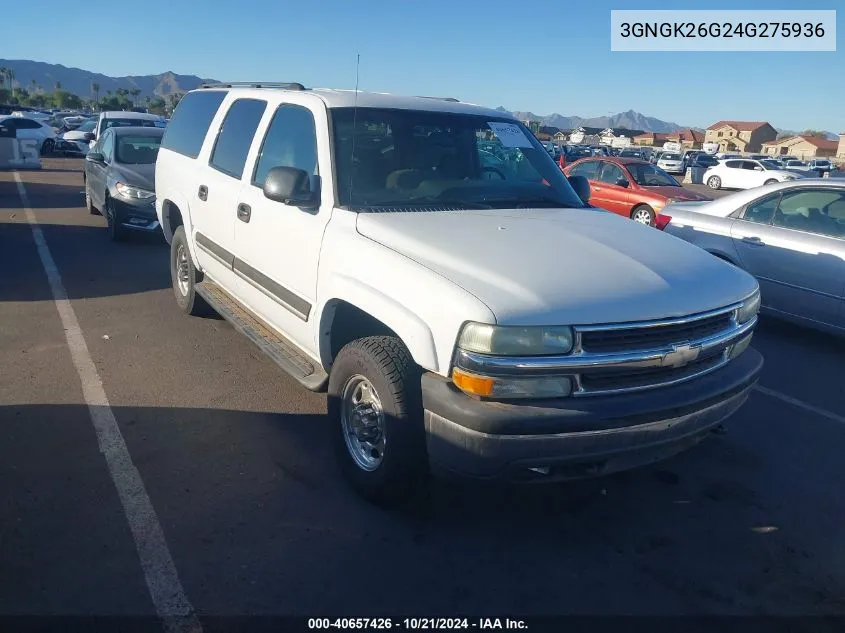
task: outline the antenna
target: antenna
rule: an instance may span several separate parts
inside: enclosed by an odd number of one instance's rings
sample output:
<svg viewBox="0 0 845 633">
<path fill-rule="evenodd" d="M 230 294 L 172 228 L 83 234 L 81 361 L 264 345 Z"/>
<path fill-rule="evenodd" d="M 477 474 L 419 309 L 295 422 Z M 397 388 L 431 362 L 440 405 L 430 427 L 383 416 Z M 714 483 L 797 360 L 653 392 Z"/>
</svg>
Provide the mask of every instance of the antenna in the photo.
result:
<svg viewBox="0 0 845 633">
<path fill-rule="evenodd" d="M 349 206 L 352 206 L 353 181 L 355 170 L 354 164 L 356 143 L 357 131 L 358 96 L 359 86 L 360 53 L 357 53 L 356 70 L 355 93 L 354 100 L 353 121 L 352 142 L 350 162 L 349 199 Z"/>
</svg>

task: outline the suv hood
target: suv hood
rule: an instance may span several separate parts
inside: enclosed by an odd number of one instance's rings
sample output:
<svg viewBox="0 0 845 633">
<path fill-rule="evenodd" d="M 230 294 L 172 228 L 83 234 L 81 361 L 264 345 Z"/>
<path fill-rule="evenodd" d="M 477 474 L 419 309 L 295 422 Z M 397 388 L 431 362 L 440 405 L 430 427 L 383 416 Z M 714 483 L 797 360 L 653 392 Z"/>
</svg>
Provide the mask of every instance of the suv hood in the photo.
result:
<svg viewBox="0 0 845 633">
<path fill-rule="evenodd" d="M 750 275 L 675 237 L 608 212 L 595 209 L 536 209 L 442 212 L 358 213 L 357 232 L 431 269 L 471 293 L 490 308 L 499 324 L 525 325 L 584 324 L 636 321 L 690 315 L 739 301 L 756 289 L 756 282 Z M 432 302 L 438 301 L 436 289 L 419 289 L 431 293 Z"/>
</svg>

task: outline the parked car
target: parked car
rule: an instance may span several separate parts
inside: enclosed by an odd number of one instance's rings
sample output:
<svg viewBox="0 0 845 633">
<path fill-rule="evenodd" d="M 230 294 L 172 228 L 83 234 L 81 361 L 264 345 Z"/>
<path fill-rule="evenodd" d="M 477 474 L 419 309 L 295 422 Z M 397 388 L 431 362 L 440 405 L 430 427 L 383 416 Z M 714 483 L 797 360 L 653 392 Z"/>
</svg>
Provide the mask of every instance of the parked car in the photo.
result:
<svg viewBox="0 0 845 633">
<path fill-rule="evenodd" d="M 669 173 L 682 173 L 684 172 L 682 155 L 672 152 L 663 152 L 656 163 L 657 167 Z"/>
<path fill-rule="evenodd" d="M 694 156 L 690 165 L 693 168 L 709 168 L 718 165 L 719 161 L 712 155 L 703 152 Z"/>
<path fill-rule="evenodd" d="M 720 152 L 715 154 L 715 158 L 718 160 L 722 160 L 737 159 L 742 158 L 741 154 L 735 153 Z"/>
<path fill-rule="evenodd" d="M 100 137 L 104 131 L 112 127 L 164 127 L 165 123 L 164 118 L 158 115 L 126 111 L 106 111 L 99 114 L 94 131 L 94 137 L 91 143 L 96 142 Z"/>
<path fill-rule="evenodd" d="M 665 171 L 645 161 L 638 159 L 608 157 L 604 159 L 582 160 L 568 166 L 563 172 L 568 176 L 583 176 L 589 181 L 591 192 L 590 204 L 632 219 L 637 222 L 653 226 L 657 226 L 657 216 L 667 204 L 680 201 L 706 201 L 712 199 L 687 189 Z"/>
<path fill-rule="evenodd" d="M 712 202 L 701 204 L 675 204 L 664 209 L 672 218 L 665 230 L 755 275 L 760 283 L 763 309 L 777 316 L 815 327 L 840 332 L 845 331 L 845 306 L 843 302 L 843 280 L 845 276 L 845 184 L 834 179 L 804 179 L 768 185 L 729 195 Z"/>
<path fill-rule="evenodd" d="M 686 171 L 687 167 L 691 167 L 693 158 L 698 155 L 705 154 L 702 150 L 685 150 L 682 155 L 682 171 Z"/>
<path fill-rule="evenodd" d="M 833 171 L 834 167 L 830 160 L 826 159 L 812 159 L 809 163 L 809 171 L 815 171 L 820 177 L 824 174 Z"/>
<path fill-rule="evenodd" d="M 810 171 L 809 163 L 805 161 L 797 160 L 790 160 L 785 162 L 784 166 L 788 169 L 795 170 L 799 170 L 803 172 L 807 172 Z"/>
<path fill-rule="evenodd" d="M 770 155 L 766 154 L 750 154 L 747 158 L 751 159 L 752 160 L 764 160 L 769 159 L 772 157 Z"/>
<path fill-rule="evenodd" d="M 757 380 L 763 359 L 748 347 L 756 321 L 758 286 L 752 276 L 682 241 L 585 205 L 529 128 L 508 114 L 459 102 L 344 91 L 224 84 L 193 90 L 182 98 L 165 133 L 156 165 L 156 210 L 170 248 L 170 269 L 178 309 L 196 315 L 209 303 L 305 387 L 328 392 L 328 415 L 342 472 L 363 496 L 381 503 L 404 499 L 430 467 L 487 479 L 549 481 L 607 473 L 668 457 L 700 439 L 741 405 Z M 491 136 L 518 156 L 492 180 L 480 170 L 477 144 L 464 139 Z"/>
<path fill-rule="evenodd" d="M 757 161 L 745 159 L 719 160 L 719 164 L 711 167 L 704 173 L 703 182 L 713 189 L 729 188 L 738 189 L 746 189 L 768 184 L 801 178 L 799 174 L 785 170 L 773 161 Z"/>
<path fill-rule="evenodd" d="M 85 198 L 87 208 L 92 215 L 99 213 L 105 216 L 110 237 L 115 241 L 123 240 L 131 231 L 154 232 L 160 230 L 155 207 L 155 164 L 164 130 L 154 127 L 113 127 L 107 129 L 87 154 L 84 166 Z"/>
<path fill-rule="evenodd" d="M 0 128 L 3 128 L 3 132 L 0 136 L 13 136 L 18 139 L 28 140 L 32 140 L 36 142 L 39 153 L 43 155 L 51 153 L 54 147 L 56 135 L 52 127 L 45 123 L 37 120 L 13 115 L 8 115 L 4 116 L 0 116 Z"/>
<path fill-rule="evenodd" d="M 658 161 L 664 152 L 662 151 L 656 151 L 651 154 L 649 161 L 652 164 L 657 164 Z"/>
</svg>

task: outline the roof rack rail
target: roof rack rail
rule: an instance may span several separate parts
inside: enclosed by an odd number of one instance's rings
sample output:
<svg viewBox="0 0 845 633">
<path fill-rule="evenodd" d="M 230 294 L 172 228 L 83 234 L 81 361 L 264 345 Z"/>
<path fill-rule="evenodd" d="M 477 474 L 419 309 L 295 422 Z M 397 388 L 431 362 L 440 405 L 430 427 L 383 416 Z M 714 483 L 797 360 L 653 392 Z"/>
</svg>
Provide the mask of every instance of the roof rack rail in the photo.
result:
<svg viewBox="0 0 845 633">
<path fill-rule="evenodd" d="M 289 90 L 301 91 L 307 89 L 303 84 L 295 82 L 221 82 L 219 83 L 208 83 L 200 85 L 200 88 L 229 88 L 240 87 L 263 88 L 277 88 Z"/>
<path fill-rule="evenodd" d="M 460 103 L 459 99 L 452 97 L 443 97 L 427 96 L 423 96 L 421 95 L 417 97 L 420 98 L 431 99 Z"/>
</svg>

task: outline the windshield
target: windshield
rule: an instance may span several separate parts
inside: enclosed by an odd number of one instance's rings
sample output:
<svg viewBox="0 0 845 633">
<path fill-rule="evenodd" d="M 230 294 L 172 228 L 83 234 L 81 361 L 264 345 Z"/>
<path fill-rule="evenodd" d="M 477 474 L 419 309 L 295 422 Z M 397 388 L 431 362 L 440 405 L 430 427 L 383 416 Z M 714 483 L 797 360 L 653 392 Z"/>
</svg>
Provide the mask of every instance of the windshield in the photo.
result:
<svg viewBox="0 0 845 633">
<path fill-rule="evenodd" d="M 694 162 L 698 165 L 703 166 L 713 166 L 718 165 L 718 161 L 712 156 L 703 154 L 699 154 L 694 158 Z"/>
<path fill-rule="evenodd" d="M 87 120 L 78 127 L 76 131 L 85 132 L 93 132 L 96 126 L 96 120 Z"/>
<path fill-rule="evenodd" d="M 158 127 L 155 120 L 131 118 L 121 119 L 123 118 L 104 118 L 101 131 L 113 127 Z"/>
<path fill-rule="evenodd" d="M 815 160 L 814 163 L 818 166 L 826 166 L 830 164 L 829 161 L 825 160 Z"/>
<path fill-rule="evenodd" d="M 155 163 L 162 136 L 141 135 L 135 136 L 126 135 L 117 137 L 116 158 L 117 162 L 125 164 L 151 164 Z"/>
<path fill-rule="evenodd" d="M 679 184 L 674 178 L 658 167 L 649 163 L 629 163 L 626 166 L 632 177 L 637 184 L 645 186 L 679 186 Z"/>
<path fill-rule="evenodd" d="M 675 153 L 665 153 L 661 155 L 661 160 L 680 160 L 681 158 L 679 154 Z"/>
<path fill-rule="evenodd" d="M 774 169 L 776 170 L 781 168 L 781 165 L 776 161 L 769 159 L 764 160 L 759 161 L 765 168 L 770 169 Z"/>
<path fill-rule="evenodd" d="M 334 134 L 338 197 L 340 204 L 358 211 L 394 209 L 407 210 L 422 207 L 466 208 L 571 207 L 580 208 L 584 206 L 548 152 L 527 128 L 513 120 L 466 114 L 394 109 L 358 108 L 332 108 L 331 113 Z"/>
</svg>

